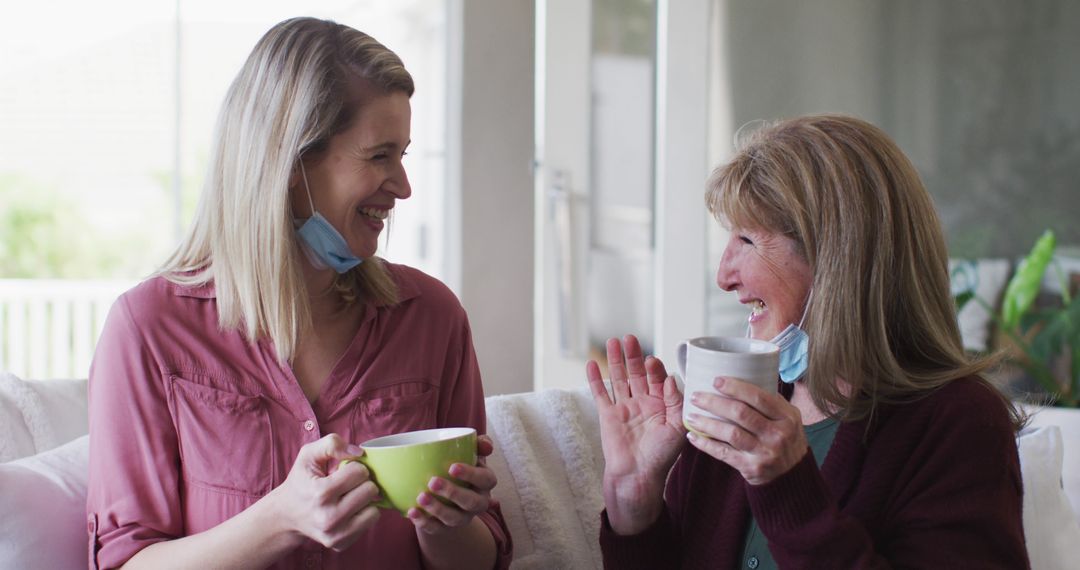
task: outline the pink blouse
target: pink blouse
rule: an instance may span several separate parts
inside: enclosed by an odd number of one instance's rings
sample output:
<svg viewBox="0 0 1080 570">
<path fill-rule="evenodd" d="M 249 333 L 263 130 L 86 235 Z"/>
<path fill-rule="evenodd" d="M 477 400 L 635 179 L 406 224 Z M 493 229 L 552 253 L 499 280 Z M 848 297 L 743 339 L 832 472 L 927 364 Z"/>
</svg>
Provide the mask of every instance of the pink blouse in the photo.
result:
<svg viewBox="0 0 1080 570">
<path fill-rule="evenodd" d="M 360 329 L 312 404 L 308 401 L 289 367 L 280 365 L 270 342 L 249 343 L 239 331 L 219 331 L 214 287 L 184 288 L 161 278 L 150 279 L 121 296 L 111 310 L 96 351 L 89 378 L 90 447 L 88 506 L 91 568 L 117 568 L 147 545 L 205 531 L 242 511 L 284 481 L 301 446 L 334 432 L 353 444 L 386 434 L 433 427 L 470 426 L 484 433 L 485 413 L 481 381 L 466 314 L 456 297 L 440 282 L 410 267 L 387 264 L 399 286 L 400 303 L 392 307 L 365 306 Z M 273 568 L 354 568 L 360 560 L 370 568 L 421 569 L 420 551 L 412 522 L 392 511 L 383 511 L 377 523 L 346 551 L 338 554 L 311 541 L 278 562 Z M 481 516 L 496 540 L 499 568 L 508 567 L 512 548 L 510 536 L 497 505 Z"/>
</svg>

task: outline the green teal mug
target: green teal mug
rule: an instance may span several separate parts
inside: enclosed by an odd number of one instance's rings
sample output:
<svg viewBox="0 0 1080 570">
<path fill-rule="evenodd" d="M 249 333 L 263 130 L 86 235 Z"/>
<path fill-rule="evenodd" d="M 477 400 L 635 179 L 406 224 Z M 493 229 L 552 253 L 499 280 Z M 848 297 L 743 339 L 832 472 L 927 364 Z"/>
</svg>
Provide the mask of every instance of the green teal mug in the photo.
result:
<svg viewBox="0 0 1080 570">
<path fill-rule="evenodd" d="M 474 428 L 435 428 L 390 435 L 373 439 L 363 443 L 364 455 L 343 460 L 339 467 L 356 460 L 366 466 L 382 497 L 381 501 L 375 503 L 377 507 L 396 510 L 404 516 L 411 507 L 417 506 L 416 500 L 420 493 L 428 490 L 428 484 L 431 478 L 437 476 L 458 484 L 463 484 L 449 475 L 449 467 L 455 463 L 477 465 L 477 434 Z"/>
</svg>

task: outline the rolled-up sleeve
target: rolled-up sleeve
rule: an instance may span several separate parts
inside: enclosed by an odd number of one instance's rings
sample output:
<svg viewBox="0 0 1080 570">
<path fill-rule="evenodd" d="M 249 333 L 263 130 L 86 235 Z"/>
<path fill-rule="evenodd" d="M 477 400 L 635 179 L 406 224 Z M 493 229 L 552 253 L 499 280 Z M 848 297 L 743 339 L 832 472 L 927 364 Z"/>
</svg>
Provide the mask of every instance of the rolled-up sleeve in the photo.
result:
<svg viewBox="0 0 1080 570">
<path fill-rule="evenodd" d="M 478 435 L 486 432 L 486 418 L 483 389 L 477 360 L 471 337 L 471 331 L 467 318 L 462 310 L 461 325 L 454 343 L 459 349 L 449 351 L 447 365 L 444 369 L 447 376 L 443 379 L 439 408 L 439 421 L 441 426 L 466 426 L 476 428 Z M 502 570 L 508 568 L 512 559 L 513 547 L 512 538 L 497 502 L 493 501 L 488 511 L 478 516 L 490 530 L 495 542 L 497 558 L 495 568 Z"/>
<path fill-rule="evenodd" d="M 98 343 L 89 374 L 90 449 L 87 511 L 90 546 L 90 569 L 120 567 L 137 552 L 153 543 L 178 537 L 183 534 L 178 486 L 179 472 L 178 442 L 170 414 L 161 370 L 134 319 L 130 296 L 126 294 L 113 305 Z"/>
</svg>

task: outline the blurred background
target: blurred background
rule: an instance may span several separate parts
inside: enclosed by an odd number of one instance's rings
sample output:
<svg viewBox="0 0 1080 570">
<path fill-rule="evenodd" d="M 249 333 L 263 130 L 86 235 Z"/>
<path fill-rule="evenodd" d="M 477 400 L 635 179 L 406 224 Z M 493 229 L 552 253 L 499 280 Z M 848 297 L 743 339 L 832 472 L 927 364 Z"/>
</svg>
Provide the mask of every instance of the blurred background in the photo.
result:
<svg viewBox="0 0 1080 570">
<path fill-rule="evenodd" d="M 199 194 L 218 105 L 247 53 L 265 30 L 288 16 L 309 15 L 333 19 L 369 33 L 398 53 L 417 81 L 411 151 L 406 161 L 415 194 L 397 207 L 381 256 L 419 268 L 447 282 L 467 306 L 488 394 L 581 385 L 585 359 L 599 355 L 606 338 L 632 332 L 670 364 L 676 342 L 695 335 L 743 333 L 747 311 L 714 285 L 715 267 L 728 236 L 704 210 L 703 183 L 710 170 L 730 155 L 736 131 L 760 121 L 814 112 L 849 112 L 883 127 L 912 158 L 935 200 L 955 259 L 1016 261 L 1047 227 L 1057 232 L 1062 263 L 1073 268 L 1080 256 L 1080 4 L 1071 0 L 820 0 L 439 0 L 101 1 L 47 0 L 4 4 L 0 21 L 0 368 L 31 378 L 85 377 L 97 332 L 114 297 L 149 274 L 168 256 L 189 222 Z"/>
</svg>

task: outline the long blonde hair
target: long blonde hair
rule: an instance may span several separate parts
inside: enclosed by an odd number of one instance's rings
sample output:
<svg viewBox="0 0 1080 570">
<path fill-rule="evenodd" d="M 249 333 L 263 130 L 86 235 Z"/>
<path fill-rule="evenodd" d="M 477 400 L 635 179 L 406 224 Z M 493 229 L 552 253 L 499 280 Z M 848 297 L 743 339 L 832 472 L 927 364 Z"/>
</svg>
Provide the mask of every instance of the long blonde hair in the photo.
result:
<svg viewBox="0 0 1080 570">
<path fill-rule="evenodd" d="M 846 420 L 868 418 L 880 403 L 896 403 L 918 398 L 957 378 L 980 374 L 994 359 L 970 360 L 963 350 L 954 304 L 950 294 L 947 250 L 939 218 L 914 166 L 884 131 L 860 119 L 839 115 L 803 116 L 766 125 L 742 140 L 733 159 L 715 170 L 708 183 L 706 197 L 708 208 L 722 223 L 780 233 L 794 239 L 813 272 L 811 299 L 803 327 L 810 336 L 808 369 L 805 380 L 816 406 Z M 1016 421 L 1019 417 L 1011 403 L 1002 396 Z M 841 388 L 833 379 L 842 378 L 850 389 Z"/>
<path fill-rule="evenodd" d="M 289 179 L 303 153 L 323 151 L 332 136 L 348 128 L 358 103 L 348 102 L 347 85 L 351 79 L 360 79 L 384 92 L 414 93 L 413 80 L 396 54 L 363 32 L 329 21 L 310 18 L 293 18 L 275 25 L 260 39 L 229 88 L 218 118 L 207 177 L 192 227 L 176 251 L 157 273 L 178 284 L 193 286 L 215 283 L 220 326 L 224 329 L 242 329 L 249 339 L 270 338 L 282 362 L 291 361 L 300 332 L 310 324 L 309 298 L 300 264 L 302 256 L 295 239 L 289 196 Z M 380 305 L 396 303 L 397 287 L 381 259 L 372 257 L 335 281 L 338 292 Z"/>
</svg>

